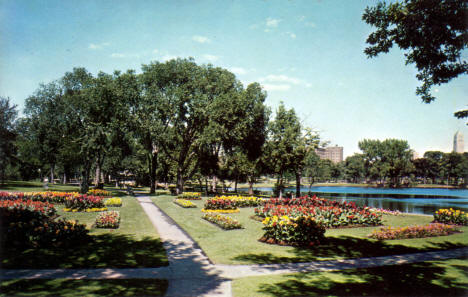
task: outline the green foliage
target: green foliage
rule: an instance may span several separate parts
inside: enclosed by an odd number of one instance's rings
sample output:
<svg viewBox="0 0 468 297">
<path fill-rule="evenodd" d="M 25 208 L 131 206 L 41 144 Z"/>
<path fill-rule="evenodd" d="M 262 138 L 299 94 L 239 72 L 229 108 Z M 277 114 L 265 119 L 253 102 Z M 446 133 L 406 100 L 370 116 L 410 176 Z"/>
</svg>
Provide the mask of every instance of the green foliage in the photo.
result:
<svg viewBox="0 0 468 297">
<path fill-rule="evenodd" d="M 394 44 L 398 45 L 405 52 L 406 64 L 415 64 L 418 71 L 417 78 L 423 84 L 416 89 L 416 94 L 420 96 L 424 102 L 429 103 L 436 99 L 429 93 L 432 86 L 447 83 L 452 79 L 468 73 L 468 64 L 465 60 L 461 59 L 463 50 L 467 47 L 467 34 L 468 26 L 466 1 L 460 0 L 405 0 L 401 2 L 388 3 L 380 2 L 374 7 L 367 7 L 362 17 L 367 24 L 376 27 L 376 31 L 368 36 L 367 42 L 370 46 L 365 49 L 365 54 L 369 57 L 374 57 L 381 53 L 387 53 Z"/>
<path fill-rule="evenodd" d="M 363 152 L 365 174 L 366 178 L 377 180 L 384 185 L 387 183 L 388 178 L 390 186 L 399 186 L 401 183 L 401 178 L 408 175 L 412 169 L 412 165 L 411 161 L 412 153 L 408 144 L 407 141 L 394 139 L 387 139 L 383 141 L 377 140 L 370 140 L 366 139 L 358 143 L 359 147 Z"/>
<path fill-rule="evenodd" d="M 10 98 L 0 97 L 0 140 L 1 138 L 0 147 L 0 181 L 2 185 L 6 177 L 5 175 L 7 166 L 16 163 L 15 153 L 16 153 L 15 141 L 17 136 L 16 129 L 16 120 L 17 114 L 16 105 L 10 105 Z"/>
<path fill-rule="evenodd" d="M 412 161 L 415 167 L 414 173 L 417 177 L 425 179 L 430 179 L 433 184 L 442 183 L 451 184 L 455 186 L 465 185 L 467 183 L 468 169 L 468 153 L 461 154 L 459 153 L 445 153 L 438 151 L 429 151 L 424 154 L 424 157 Z"/>
</svg>

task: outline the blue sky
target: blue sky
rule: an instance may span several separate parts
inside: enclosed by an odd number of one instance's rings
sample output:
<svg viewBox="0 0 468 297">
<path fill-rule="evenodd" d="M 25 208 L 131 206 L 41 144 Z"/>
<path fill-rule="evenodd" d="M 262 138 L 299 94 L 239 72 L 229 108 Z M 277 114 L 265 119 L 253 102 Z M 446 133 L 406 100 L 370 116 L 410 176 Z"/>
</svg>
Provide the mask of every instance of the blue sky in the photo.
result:
<svg viewBox="0 0 468 297">
<path fill-rule="evenodd" d="M 360 19 L 364 9 L 376 1 L 308 1 L 215 0 L 134 1 L 70 1 L 0 0 L 0 95 L 9 97 L 22 109 L 25 99 L 35 91 L 40 83 L 48 83 L 76 67 L 84 67 L 93 73 L 132 69 L 140 71 L 141 66 L 154 60 L 163 61 L 177 57 L 194 57 L 198 64 L 211 63 L 231 70 L 243 83 L 260 82 L 268 93 L 267 104 L 274 111 L 282 100 L 288 108 L 294 108 L 305 125 L 320 131 L 322 139 L 344 147 L 345 157 L 358 151 L 358 142 L 364 138 L 377 139 L 395 138 L 407 140 L 412 148 L 421 155 L 428 150 L 452 151 L 453 134 L 458 130 L 468 137 L 468 131 L 465 121 L 454 118 L 452 113 L 468 105 L 468 77 L 458 78 L 433 90 L 438 100 L 430 104 L 424 104 L 415 94 L 415 89 L 419 84 L 415 77 L 416 72 L 413 66 L 405 66 L 404 53 L 396 47 L 390 53 L 368 60 L 363 52 L 366 37 L 373 30 Z"/>
</svg>

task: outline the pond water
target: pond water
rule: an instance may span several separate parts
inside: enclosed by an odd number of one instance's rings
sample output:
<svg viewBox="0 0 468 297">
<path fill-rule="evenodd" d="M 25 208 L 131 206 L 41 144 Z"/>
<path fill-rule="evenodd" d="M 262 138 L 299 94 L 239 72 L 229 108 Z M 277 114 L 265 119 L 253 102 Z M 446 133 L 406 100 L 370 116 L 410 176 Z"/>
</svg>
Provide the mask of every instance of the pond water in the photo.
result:
<svg viewBox="0 0 468 297">
<path fill-rule="evenodd" d="M 324 198 L 333 200 L 342 201 L 353 202 L 360 206 L 366 205 L 372 207 L 396 210 L 407 213 L 424 214 L 432 215 L 437 209 L 444 208 L 450 208 L 459 209 L 468 212 L 468 190 L 464 189 L 408 188 L 400 189 L 373 188 L 359 187 L 328 187 L 311 187 L 311 193 Z M 273 188 L 255 188 L 255 190 L 271 192 Z M 309 187 L 302 187 L 301 191 L 305 194 L 309 191 Z M 295 192 L 295 188 L 287 188 L 286 191 L 291 191 Z M 243 191 L 248 189 L 239 189 Z"/>
</svg>

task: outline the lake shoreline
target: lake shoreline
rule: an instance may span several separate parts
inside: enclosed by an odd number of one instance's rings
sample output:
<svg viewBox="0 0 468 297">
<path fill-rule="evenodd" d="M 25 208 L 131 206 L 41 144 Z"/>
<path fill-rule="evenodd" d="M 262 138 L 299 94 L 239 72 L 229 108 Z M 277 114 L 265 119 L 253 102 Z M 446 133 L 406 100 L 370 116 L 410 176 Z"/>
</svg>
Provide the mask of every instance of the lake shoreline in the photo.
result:
<svg viewBox="0 0 468 297">
<path fill-rule="evenodd" d="M 376 185 L 370 184 L 365 184 L 343 183 L 316 183 L 311 186 L 312 189 L 316 187 L 360 187 L 364 188 L 387 189 L 409 189 L 414 188 L 437 189 L 468 189 L 468 187 L 464 187 L 462 188 L 448 185 L 426 184 L 419 184 L 415 186 L 409 187 L 394 188 L 388 187 L 380 187 Z M 257 184 L 254 184 L 253 188 L 274 187 L 274 184 L 270 183 L 261 183 Z M 240 184 L 236 188 L 241 189 L 249 188 L 249 184 Z M 295 184 L 289 184 L 284 186 L 288 188 L 291 187 L 295 187 Z M 302 183 L 301 188 L 310 187 L 307 185 Z"/>
</svg>

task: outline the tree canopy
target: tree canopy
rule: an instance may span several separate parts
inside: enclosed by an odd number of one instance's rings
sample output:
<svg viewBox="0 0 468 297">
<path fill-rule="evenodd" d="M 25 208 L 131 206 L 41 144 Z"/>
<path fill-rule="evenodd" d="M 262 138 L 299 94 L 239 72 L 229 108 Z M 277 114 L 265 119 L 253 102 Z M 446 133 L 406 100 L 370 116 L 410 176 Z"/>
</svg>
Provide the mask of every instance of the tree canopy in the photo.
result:
<svg viewBox="0 0 468 297">
<path fill-rule="evenodd" d="M 367 38 L 368 47 L 363 51 L 370 59 L 382 53 L 387 53 L 395 44 L 405 51 L 406 64 L 414 64 L 418 70 L 417 79 L 423 83 L 416 90 L 416 94 L 420 96 L 425 103 L 431 103 L 435 98 L 431 93 L 431 88 L 436 85 L 447 83 L 452 79 L 468 73 L 468 63 L 462 55 L 468 44 L 468 23 L 467 2 L 463 0 L 406 0 L 391 3 L 379 2 L 374 6 L 366 8 L 362 18 L 366 23 L 376 28 Z M 455 115 L 465 117 L 468 115 L 465 110 Z"/>
</svg>

